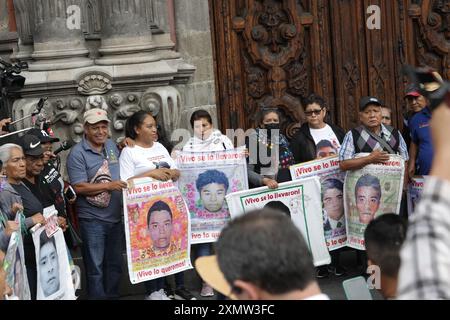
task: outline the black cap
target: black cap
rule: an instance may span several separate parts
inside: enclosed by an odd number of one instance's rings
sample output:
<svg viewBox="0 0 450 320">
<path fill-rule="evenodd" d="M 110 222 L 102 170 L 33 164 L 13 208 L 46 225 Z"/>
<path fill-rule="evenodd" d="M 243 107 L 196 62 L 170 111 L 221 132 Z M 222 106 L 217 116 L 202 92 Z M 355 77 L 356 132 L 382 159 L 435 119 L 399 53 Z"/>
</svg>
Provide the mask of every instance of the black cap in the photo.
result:
<svg viewBox="0 0 450 320">
<path fill-rule="evenodd" d="M 36 136 L 28 134 L 20 138 L 19 143 L 19 144 L 22 148 L 25 155 L 36 156 L 41 156 L 44 152 L 41 145 L 41 141 Z"/>
<path fill-rule="evenodd" d="M 27 132 L 27 135 L 33 135 L 39 138 L 40 142 L 42 143 L 46 143 L 50 142 L 52 143 L 61 141 L 60 140 L 60 139 L 50 136 L 45 130 L 37 129 L 38 128 L 33 128 Z"/>
<path fill-rule="evenodd" d="M 365 97 L 362 97 L 360 100 L 359 109 L 360 111 L 364 111 L 365 110 L 367 106 L 372 104 L 382 106 L 382 105 L 381 101 L 378 98 L 374 97 L 369 96 Z"/>
</svg>

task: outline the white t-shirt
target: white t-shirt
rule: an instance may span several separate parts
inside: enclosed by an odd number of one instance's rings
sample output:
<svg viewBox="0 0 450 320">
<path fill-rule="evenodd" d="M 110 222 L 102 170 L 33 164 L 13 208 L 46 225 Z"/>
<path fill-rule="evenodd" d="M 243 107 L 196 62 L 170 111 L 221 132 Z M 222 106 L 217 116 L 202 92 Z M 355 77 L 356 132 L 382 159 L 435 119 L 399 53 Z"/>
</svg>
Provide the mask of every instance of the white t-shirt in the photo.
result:
<svg viewBox="0 0 450 320">
<path fill-rule="evenodd" d="M 175 161 L 171 158 L 166 148 L 161 144 L 157 142 L 154 142 L 153 146 L 149 148 L 144 148 L 136 145 L 135 147 L 126 147 L 122 150 L 119 161 L 120 165 L 120 174 L 121 180 L 125 181 L 135 176 L 151 170 L 157 169 L 157 165 L 165 162 L 169 165 L 171 169 L 176 169 Z"/>
<path fill-rule="evenodd" d="M 191 137 L 188 141 L 183 147 L 182 151 L 200 152 L 223 151 L 223 150 L 234 149 L 234 146 L 230 139 L 225 135 L 222 134 L 219 130 L 215 130 L 207 139 L 203 140 L 196 137 Z"/>
<path fill-rule="evenodd" d="M 316 145 L 316 147 L 318 143 L 323 140 L 327 140 L 331 142 L 331 143 L 337 151 L 339 151 L 340 145 L 340 143 L 334 132 L 331 127 L 327 124 L 326 124 L 324 128 L 318 129 L 316 129 L 310 128 L 311 137 L 312 136 Z"/>
</svg>

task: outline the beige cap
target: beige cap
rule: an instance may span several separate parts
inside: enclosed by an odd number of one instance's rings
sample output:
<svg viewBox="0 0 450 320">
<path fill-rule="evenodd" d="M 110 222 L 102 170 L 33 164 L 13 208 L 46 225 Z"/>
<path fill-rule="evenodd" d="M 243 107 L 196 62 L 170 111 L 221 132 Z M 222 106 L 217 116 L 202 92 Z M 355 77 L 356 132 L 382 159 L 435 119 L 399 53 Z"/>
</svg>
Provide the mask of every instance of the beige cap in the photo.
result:
<svg viewBox="0 0 450 320">
<path fill-rule="evenodd" d="M 237 296 L 233 293 L 230 285 L 225 278 L 219 267 L 216 254 L 211 256 L 206 256 L 198 258 L 195 262 L 195 268 L 202 279 L 213 288 L 217 291 L 231 299 L 237 300 Z"/>
<path fill-rule="evenodd" d="M 435 91 L 440 88 L 443 83 L 444 83 L 443 79 L 439 73 L 437 72 L 432 72 L 432 75 L 436 81 L 423 84 L 421 84 L 424 90 L 428 92 L 432 92 Z"/>
<path fill-rule="evenodd" d="M 89 110 L 84 113 L 84 124 L 88 123 L 91 124 L 95 124 L 99 122 L 106 121 L 109 123 L 110 121 L 108 118 L 107 113 L 104 109 L 95 108 Z"/>
</svg>

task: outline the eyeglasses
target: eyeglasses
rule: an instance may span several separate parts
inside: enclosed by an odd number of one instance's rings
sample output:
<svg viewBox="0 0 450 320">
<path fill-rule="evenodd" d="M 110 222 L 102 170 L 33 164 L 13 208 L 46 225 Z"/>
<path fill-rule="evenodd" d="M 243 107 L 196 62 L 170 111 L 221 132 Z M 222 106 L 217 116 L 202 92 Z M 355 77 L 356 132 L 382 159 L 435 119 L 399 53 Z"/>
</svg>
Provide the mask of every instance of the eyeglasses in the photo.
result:
<svg viewBox="0 0 450 320">
<path fill-rule="evenodd" d="M 313 115 L 313 114 L 317 116 L 320 115 L 321 111 L 322 113 L 323 108 L 320 108 L 322 109 L 307 111 L 306 110 L 305 115 L 309 117 Z"/>
<path fill-rule="evenodd" d="M 387 120 L 391 120 L 391 118 L 387 116 L 383 116 L 382 119 Z"/>
</svg>

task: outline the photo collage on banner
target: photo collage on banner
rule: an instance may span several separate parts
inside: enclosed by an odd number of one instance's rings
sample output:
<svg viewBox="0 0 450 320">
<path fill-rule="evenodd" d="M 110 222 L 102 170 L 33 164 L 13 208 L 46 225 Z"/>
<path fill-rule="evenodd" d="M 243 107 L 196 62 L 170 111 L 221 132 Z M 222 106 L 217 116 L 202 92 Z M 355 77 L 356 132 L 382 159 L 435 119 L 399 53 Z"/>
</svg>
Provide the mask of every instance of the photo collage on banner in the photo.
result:
<svg viewBox="0 0 450 320">
<path fill-rule="evenodd" d="M 72 268 L 69 259 L 69 255 L 62 230 L 58 227 L 56 231 L 52 228 L 51 230 L 39 224 L 31 229 L 36 256 L 37 276 L 37 300 L 76 300 L 72 274 Z M 50 208 L 46 208 L 44 216 L 47 222 L 51 223 L 55 221 L 56 211 Z M 46 234 L 51 233 L 50 237 Z"/>
<path fill-rule="evenodd" d="M 247 167 L 244 148 L 240 148 L 231 150 L 210 152 L 178 152 L 176 160 L 177 166 L 181 173 L 179 180 L 177 181 L 179 189 L 183 196 L 188 206 L 191 218 L 192 244 L 215 242 L 219 236 L 222 229 L 230 220 L 230 214 L 225 199 L 225 195 L 235 192 L 248 189 Z"/>
<path fill-rule="evenodd" d="M 319 177 L 322 189 L 323 219 L 323 227 L 327 246 L 330 251 L 346 246 L 347 240 L 344 209 L 343 189 L 345 176 L 345 173 L 340 170 L 338 156 L 333 156 L 295 165 L 290 167 L 291 175 L 293 180 L 297 180 L 315 176 Z"/>
<path fill-rule="evenodd" d="M 331 259 L 326 245 L 323 228 L 322 207 L 320 195 L 320 182 L 318 176 L 279 184 L 279 188 L 274 190 L 264 187 L 234 193 L 227 195 L 226 199 L 232 218 L 239 216 L 253 210 L 265 208 L 265 207 L 276 209 L 289 215 L 293 222 L 299 229 L 303 235 L 312 254 L 315 266 L 325 265 L 331 263 Z"/>
<path fill-rule="evenodd" d="M 133 179 L 124 195 L 124 214 L 128 267 L 130 280 L 133 284 L 162 277 L 192 268 L 190 257 L 190 221 L 189 212 L 185 202 L 177 187 L 171 181 L 165 182 L 154 180 L 150 178 Z"/>
<path fill-rule="evenodd" d="M 19 230 L 12 233 L 10 237 L 9 243 L 5 257 L 3 267 L 6 273 L 6 282 L 11 289 L 13 293 L 7 298 L 13 300 L 30 300 L 31 298 L 27 274 L 25 264 L 25 260 L 22 235 L 20 230 Z M 22 226 L 22 214 L 17 214 L 15 220 L 19 226 Z"/>
<path fill-rule="evenodd" d="M 344 187 L 344 197 L 347 232 L 347 245 L 353 248 L 361 250 L 365 250 L 364 237 L 364 233 L 367 226 L 371 221 L 382 214 L 391 213 L 399 214 L 404 180 L 404 161 L 402 157 L 397 155 L 390 155 L 390 160 L 382 164 L 370 164 L 359 170 L 351 171 L 347 171 Z M 358 154 L 357 157 L 367 156 L 369 154 Z"/>
<path fill-rule="evenodd" d="M 420 199 L 423 190 L 425 178 L 425 176 L 414 176 L 416 177 L 412 177 L 410 182 L 408 186 L 407 195 L 407 200 L 408 216 L 410 216 L 411 217 L 414 213 L 417 204 Z"/>
</svg>

